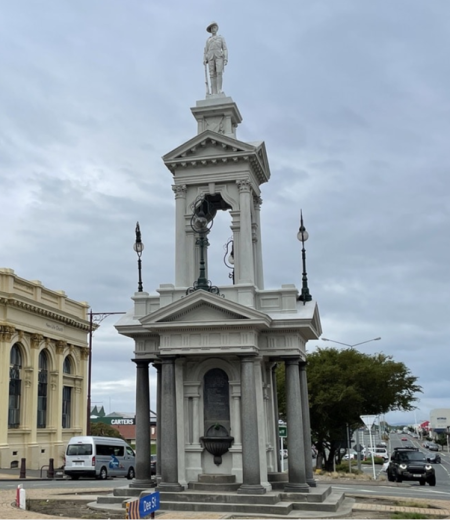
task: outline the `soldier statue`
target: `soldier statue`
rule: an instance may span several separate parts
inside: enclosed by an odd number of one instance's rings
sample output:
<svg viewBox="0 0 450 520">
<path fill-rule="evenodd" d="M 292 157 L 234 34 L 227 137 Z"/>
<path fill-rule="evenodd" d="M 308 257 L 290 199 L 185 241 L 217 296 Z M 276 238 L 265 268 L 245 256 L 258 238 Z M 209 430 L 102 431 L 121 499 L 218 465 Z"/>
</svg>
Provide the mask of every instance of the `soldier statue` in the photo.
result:
<svg viewBox="0 0 450 520">
<path fill-rule="evenodd" d="M 218 25 L 216 22 L 212 22 L 206 29 L 211 35 L 206 42 L 204 53 L 203 65 L 208 64 L 209 68 L 211 87 L 211 94 L 222 94 L 222 85 L 224 66 L 227 65 L 228 59 L 228 52 L 225 40 L 223 37 L 217 34 L 218 29 Z"/>
</svg>

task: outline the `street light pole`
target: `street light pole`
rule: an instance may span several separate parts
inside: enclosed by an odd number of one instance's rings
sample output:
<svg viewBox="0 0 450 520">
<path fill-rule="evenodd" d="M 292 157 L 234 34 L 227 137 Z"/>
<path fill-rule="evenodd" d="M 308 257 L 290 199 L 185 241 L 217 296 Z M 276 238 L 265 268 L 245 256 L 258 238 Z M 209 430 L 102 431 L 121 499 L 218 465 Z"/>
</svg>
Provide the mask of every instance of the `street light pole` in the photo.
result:
<svg viewBox="0 0 450 520">
<path fill-rule="evenodd" d="M 90 435 L 90 431 L 91 399 L 91 390 L 92 368 L 92 342 L 94 327 L 94 321 L 95 323 L 95 329 L 97 329 L 102 321 L 107 317 L 111 315 L 125 314 L 125 312 L 110 312 L 104 313 L 96 312 L 92 312 L 92 308 L 89 313 L 89 337 L 88 346 L 89 350 L 88 365 L 88 381 L 87 404 L 86 433 L 86 435 Z"/>
<path fill-rule="evenodd" d="M 370 339 L 365 341 L 354 344 L 349 344 L 341 342 L 326 338 L 320 338 L 324 341 L 332 342 L 338 344 L 352 348 L 367 343 L 374 341 L 378 341 L 381 340 L 381 336 L 376 338 Z M 357 429 L 356 432 L 357 455 L 357 465 L 358 471 L 361 471 L 361 453 L 359 449 L 360 448 L 359 439 L 359 429 Z M 350 458 L 350 445 L 349 443 L 348 448 L 349 460 Z M 370 433 L 371 445 L 372 445 L 371 429 Z M 372 462 L 374 458 L 374 451 L 372 454 Z M 374 470 L 374 477 L 375 475 L 375 468 Z M 348 429 L 348 424 L 347 427 Z"/>
<path fill-rule="evenodd" d="M 378 338 L 375 338 L 368 340 L 355 344 L 350 344 L 344 343 L 330 339 L 326 338 L 322 338 L 321 337 L 322 341 L 327 341 L 335 343 L 346 346 L 352 348 L 353 348 L 360 345 L 374 341 L 382 340 L 381 339 L 381 337 L 376 337 Z"/>
</svg>

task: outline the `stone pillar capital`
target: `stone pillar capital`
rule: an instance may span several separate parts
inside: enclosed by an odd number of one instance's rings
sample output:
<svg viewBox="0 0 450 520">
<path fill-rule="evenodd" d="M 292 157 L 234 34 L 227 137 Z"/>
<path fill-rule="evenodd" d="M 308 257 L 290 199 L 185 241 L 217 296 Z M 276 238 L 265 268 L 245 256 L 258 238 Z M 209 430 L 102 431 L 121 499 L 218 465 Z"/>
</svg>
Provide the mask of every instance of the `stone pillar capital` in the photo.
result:
<svg viewBox="0 0 450 520">
<path fill-rule="evenodd" d="M 0 341 L 10 341 L 16 329 L 12 326 L 6 325 L 0 325 Z"/>
<path fill-rule="evenodd" d="M 240 192 L 245 192 L 250 193 L 251 189 L 251 184 L 249 179 L 248 178 L 246 179 L 237 180 L 236 183 Z"/>
<path fill-rule="evenodd" d="M 185 198 L 187 193 L 187 186 L 185 185 L 172 185 L 172 191 L 173 191 L 175 195 L 175 199 L 180 198 Z"/>
<path fill-rule="evenodd" d="M 148 366 L 149 362 L 149 360 L 147 359 L 141 359 L 135 358 L 131 360 L 138 366 L 136 367 L 143 367 Z"/>
</svg>

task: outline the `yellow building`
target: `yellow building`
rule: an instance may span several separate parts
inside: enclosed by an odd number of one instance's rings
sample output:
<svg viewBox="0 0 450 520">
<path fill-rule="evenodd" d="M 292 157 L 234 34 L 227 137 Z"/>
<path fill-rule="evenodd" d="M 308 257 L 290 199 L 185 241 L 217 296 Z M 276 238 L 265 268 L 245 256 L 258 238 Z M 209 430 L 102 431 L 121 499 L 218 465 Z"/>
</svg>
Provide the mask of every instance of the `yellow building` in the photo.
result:
<svg viewBox="0 0 450 520">
<path fill-rule="evenodd" d="M 12 269 L 0 268 L 0 468 L 18 467 L 22 458 L 26 458 L 26 468 L 39 469 L 53 459 L 56 468 L 63 464 L 64 449 L 71 436 L 84 434 L 86 430 L 87 392 L 87 372 L 89 352 L 87 342 L 89 323 L 87 317 L 89 304 L 69 299 L 64 292 L 47 289 L 38 281 L 28 281 L 17 276 Z"/>
</svg>

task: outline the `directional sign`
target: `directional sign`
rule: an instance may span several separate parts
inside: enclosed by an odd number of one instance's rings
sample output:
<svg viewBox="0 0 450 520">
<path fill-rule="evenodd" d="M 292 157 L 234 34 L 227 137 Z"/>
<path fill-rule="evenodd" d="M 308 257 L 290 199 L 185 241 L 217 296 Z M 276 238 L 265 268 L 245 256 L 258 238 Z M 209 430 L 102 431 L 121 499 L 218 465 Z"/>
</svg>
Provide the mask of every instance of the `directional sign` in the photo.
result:
<svg viewBox="0 0 450 520">
<path fill-rule="evenodd" d="M 154 512 L 160 508 L 160 494 L 157 490 L 156 492 L 140 497 L 139 508 L 140 518 L 144 518 Z"/>
<path fill-rule="evenodd" d="M 279 437 L 287 437 L 287 426 L 279 426 Z"/>
<path fill-rule="evenodd" d="M 147 518 L 150 514 L 153 519 L 154 517 L 154 512 L 160 508 L 160 493 L 157 491 L 153 492 L 153 493 L 142 496 L 138 499 L 126 503 L 126 511 L 127 513 L 126 518 L 131 519 L 142 519 Z"/>
</svg>

